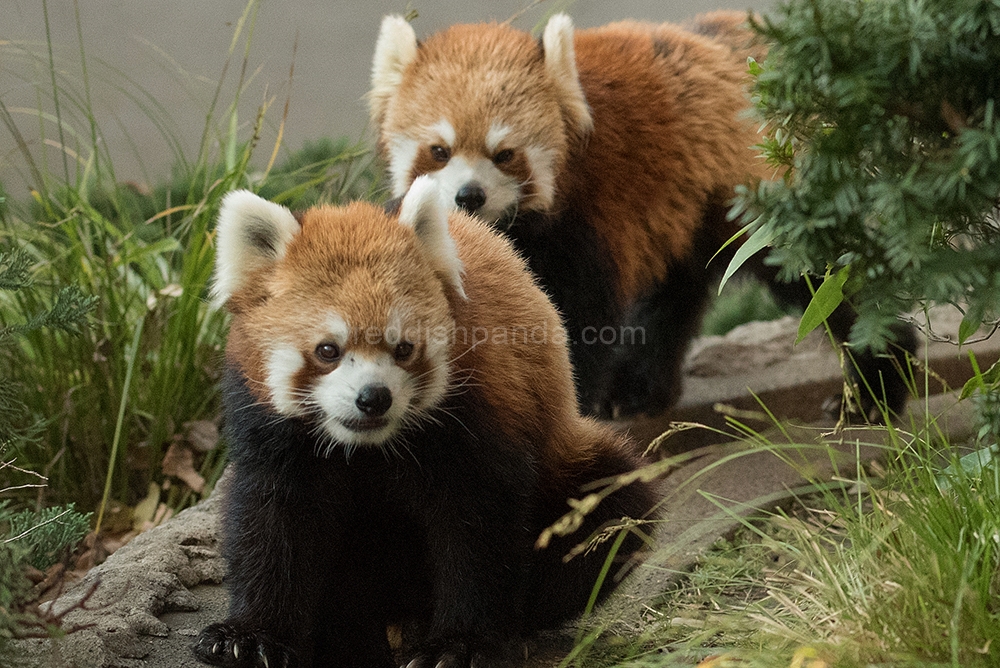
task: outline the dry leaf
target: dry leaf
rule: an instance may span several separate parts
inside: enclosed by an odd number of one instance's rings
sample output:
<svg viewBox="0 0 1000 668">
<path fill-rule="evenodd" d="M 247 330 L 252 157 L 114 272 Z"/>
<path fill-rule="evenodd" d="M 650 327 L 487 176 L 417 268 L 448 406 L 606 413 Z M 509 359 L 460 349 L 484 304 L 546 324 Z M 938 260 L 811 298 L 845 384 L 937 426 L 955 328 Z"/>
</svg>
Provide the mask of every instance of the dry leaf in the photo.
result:
<svg viewBox="0 0 1000 668">
<path fill-rule="evenodd" d="M 738 658 L 728 654 L 714 655 L 707 657 L 697 665 L 697 668 L 735 668 L 744 664 L 744 662 Z"/>
<path fill-rule="evenodd" d="M 218 428 L 214 422 L 204 420 L 184 422 L 184 438 L 189 445 L 196 451 L 202 453 L 206 453 L 215 449 L 218 444 L 220 438 Z"/>
<path fill-rule="evenodd" d="M 134 507 L 133 512 L 133 530 L 141 532 L 147 530 L 152 527 L 152 519 L 160 500 L 160 487 L 154 483 L 149 483 L 147 496 Z"/>
<path fill-rule="evenodd" d="M 170 445 L 164 457 L 161 467 L 164 475 L 173 476 L 181 480 L 190 488 L 199 494 L 204 490 L 205 480 L 194 467 L 194 454 L 189 448 L 175 442 Z"/>
<path fill-rule="evenodd" d="M 158 508 L 152 520 L 153 526 L 158 526 L 172 517 L 174 512 L 173 509 L 168 506 L 164 503 L 161 503 Z"/>
</svg>

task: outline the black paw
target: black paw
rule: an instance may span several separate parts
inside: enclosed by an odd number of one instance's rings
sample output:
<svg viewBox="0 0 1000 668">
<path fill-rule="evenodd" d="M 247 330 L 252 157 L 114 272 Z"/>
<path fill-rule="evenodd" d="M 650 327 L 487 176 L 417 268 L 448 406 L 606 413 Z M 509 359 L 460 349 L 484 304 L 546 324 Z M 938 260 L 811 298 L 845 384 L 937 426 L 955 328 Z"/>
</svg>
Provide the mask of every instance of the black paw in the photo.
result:
<svg viewBox="0 0 1000 668">
<path fill-rule="evenodd" d="M 217 623 L 209 626 L 202 630 L 192 647 L 193 652 L 198 659 L 205 663 L 226 668 L 290 668 L 295 665 L 289 650 L 266 635 L 260 632 L 242 631 L 233 626 L 223 623 Z"/>
<path fill-rule="evenodd" d="M 516 664 L 513 657 L 512 648 L 489 647 L 478 643 L 471 643 L 459 640 L 430 642 L 403 664 L 399 668 L 513 668 Z"/>
</svg>

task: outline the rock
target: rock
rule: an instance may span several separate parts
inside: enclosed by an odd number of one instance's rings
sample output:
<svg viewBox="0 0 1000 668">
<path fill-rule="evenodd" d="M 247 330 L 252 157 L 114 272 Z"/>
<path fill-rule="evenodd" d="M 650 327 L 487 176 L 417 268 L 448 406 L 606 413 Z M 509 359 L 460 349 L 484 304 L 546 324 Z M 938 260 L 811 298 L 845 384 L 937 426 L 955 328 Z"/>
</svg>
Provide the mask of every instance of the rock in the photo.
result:
<svg viewBox="0 0 1000 668">
<path fill-rule="evenodd" d="M 55 600 L 42 607 L 46 613 L 61 616 L 64 629 L 78 629 L 59 640 L 21 641 L 15 644 L 29 666 L 73 666 L 79 668 L 110 668 L 129 664 L 120 660 L 148 658 L 152 650 L 149 638 L 167 638 L 171 628 L 159 618 L 162 614 L 174 611 L 196 611 L 202 606 L 189 588 L 203 583 L 220 584 L 226 568 L 219 550 L 219 518 L 220 494 L 217 493 L 162 525 L 140 535 L 113 554 Z M 171 661 L 157 665 L 177 667 L 183 665 L 176 653 Z M 143 662 L 147 667 L 158 664 Z"/>
</svg>

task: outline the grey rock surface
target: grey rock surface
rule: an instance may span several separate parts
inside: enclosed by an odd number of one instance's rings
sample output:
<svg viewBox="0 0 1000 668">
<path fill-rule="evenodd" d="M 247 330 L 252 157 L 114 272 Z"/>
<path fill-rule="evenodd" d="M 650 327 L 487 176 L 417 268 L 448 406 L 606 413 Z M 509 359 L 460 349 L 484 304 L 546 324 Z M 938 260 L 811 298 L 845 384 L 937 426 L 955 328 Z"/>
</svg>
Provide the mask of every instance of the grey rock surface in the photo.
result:
<svg viewBox="0 0 1000 668">
<path fill-rule="evenodd" d="M 180 623 L 175 627 L 177 615 L 217 615 L 225 609 L 225 594 L 221 586 L 226 566 L 219 552 L 219 508 L 222 494 L 217 493 L 162 525 L 140 535 L 113 554 L 49 605 L 52 614 L 64 614 L 64 627 L 77 630 L 57 640 L 33 640 L 20 642 L 24 665 L 84 668 L 197 665 L 185 646 L 191 642 Z"/>
</svg>

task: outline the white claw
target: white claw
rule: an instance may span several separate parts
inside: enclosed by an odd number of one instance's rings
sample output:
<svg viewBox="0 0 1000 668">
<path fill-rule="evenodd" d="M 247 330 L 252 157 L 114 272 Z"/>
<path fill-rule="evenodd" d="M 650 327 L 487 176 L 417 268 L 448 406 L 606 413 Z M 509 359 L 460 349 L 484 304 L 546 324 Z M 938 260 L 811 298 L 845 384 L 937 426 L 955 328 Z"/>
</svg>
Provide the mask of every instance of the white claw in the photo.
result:
<svg viewBox="0 0 1000 668">
<path fill-rule="evenodd" d="M 436 664 L 435 668 L 445 668 L 445 663 L 443 659 Z"/>
<path fill-rule="evenodd" d="M 415 659 L 413 660 L 407 664 L 406 668 L 418 668 L 419 664 L 419 662 L 418 664 L 419 659 Z"/>
<path fill-rule="evenodd" d="M 211 649 L 212 654 L 217 655 L 221 653 L 221 642 L 218 642 L 213 645 L 212 650 Z"/>
<path fill-rule="evenodd" d="M 265 654 L 265 649 L 263 645 L 258 645 L 258 655 L 262 662 L 265 668 L 269 668 L 269 660 L 266 653 Z"/>
<path fill-rule="evenodd" d="M 234 659 L 239 659 L 239 648 L 238 643 L 233 642 L 232 651 Z"/>
</svg>

